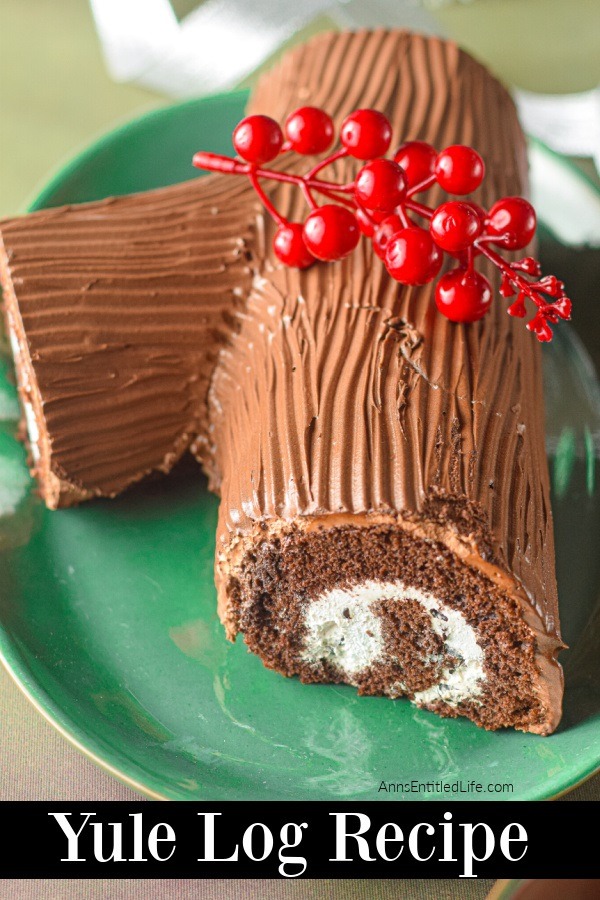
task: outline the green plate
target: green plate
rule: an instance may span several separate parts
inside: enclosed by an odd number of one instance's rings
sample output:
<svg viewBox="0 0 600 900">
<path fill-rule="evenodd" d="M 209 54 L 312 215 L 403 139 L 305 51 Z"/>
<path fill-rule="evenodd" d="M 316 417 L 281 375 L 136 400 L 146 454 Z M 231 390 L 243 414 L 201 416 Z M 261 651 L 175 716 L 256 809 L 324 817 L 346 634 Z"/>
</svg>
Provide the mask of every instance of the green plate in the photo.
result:
<svg viewBox="0 0 600 900">
<path fill-rule="evenodd" d="M 562 616 L 571 650 L 564 655 L 568 684 L 563 725 L 548 739 L 507 731 L 486 733 L 465 720 L 443 720 L 404 701 L 360 697 L 348 686 L 305 686 L 266 670 L 241 642 L 227 644 L 216 615 L 212 572 L 217 505 L 194 463 L 184 462 L 170 477 L 145 483 L 115 501 L 98 501 L 50 514 L 33 495 L 22 449 L 14 437 L 17 406 L 7 358 L 0 379 L 0 649 L 10 672 L 39 710 L 75 744 L 124 781 L 149 796 L 180 799 L 350 799 L 449 798 L 439 787 L 424 795 L 379 792 L 380 782 L 509 783 L 513 790 L 462 796 L 533 799 L 555 796 L 590 775 L 600 764 L 600 691 L 591 618 L 598 600 L 600 513 L 595 446 L 600 430 L 600 401 L 594 374 L 574 334 L 563 326 L 546 352 L 548 442 L 553 476 Z M 191 102 L 157 111 L 105 137 L 61 171 L 33 203 L 34 208 L 150 188 L 194 176 L 189 159 L 197 148 L 228 151 L 230 131 L 242 113 L 246 94 L 238 93 Z M 536 151 L 568 185 L 575 234 L 582 221 L 600 222 L 600 197 L 572 170 L 537 146 Z M 551 199 L 555 173 L 546 188 L 536 182 L 536 190 Z M 554 242 L 545 246 L 546 262 L 551 265 Z M 569 255 L 569 269 L 578 266 L 576 251 Z"/>
</svg>

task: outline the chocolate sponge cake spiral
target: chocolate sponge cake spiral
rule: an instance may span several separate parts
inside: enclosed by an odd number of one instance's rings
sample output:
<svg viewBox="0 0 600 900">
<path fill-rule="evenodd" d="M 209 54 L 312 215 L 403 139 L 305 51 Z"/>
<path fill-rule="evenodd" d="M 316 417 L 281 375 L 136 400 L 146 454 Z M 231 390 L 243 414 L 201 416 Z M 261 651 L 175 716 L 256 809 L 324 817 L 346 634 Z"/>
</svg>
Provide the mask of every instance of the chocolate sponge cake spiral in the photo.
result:
<svg viewBox="0 0 600 900">
<path fill-rule="evenodd" d="M 486 728 L 509 726 L 546 735 L 559 724 L 562 693 L 552 523 L 545 452 L 540 347 L 497 303 L 481 323 L 457 326 L 436 313 L 432 286 L 405 287 L 392 280 L 366 243 L 343 261 L 302 270 L 283 268 L 271 252 L 272 225 L 245 181 L 214 176 L 150 193 L 34 214 L 2 223 L 4 298 L 38 481 L 51 507 L 116 494 L 153 469 L 167 470 L 187 448 L 196 453 L 220 498 L 216 559 L 219 612 L 230 639 L 239 632 L 267 666 L 307 682 L 347 682 L 363 693 L 402 697 L 445 716 L 466 716 Z M 453 44 L 404 32 L 380 31 L 323 35 L 286 55 L 253 92 L 249 110 L 279 119 L 305 103 L 326 108 L 338 125 L 351 109 L 373 106 L 387 115 L 398 139 L 422 139 L 440 148 L 457 143 L 470 144 L 485 158 L 488 176 L 474 199 L 485 206 L 499 196 L 526 193 L 526 145 L 509 94 L 485 69 Z M 301 198 L 288 184 L 269 189 L 279 209 L 292 220 L 301 217 Z M 352 162 L 335 162 L 340 179 L 353 176 Z M 491 266 L 484 273 L 498 283 Z"/>
</svg>

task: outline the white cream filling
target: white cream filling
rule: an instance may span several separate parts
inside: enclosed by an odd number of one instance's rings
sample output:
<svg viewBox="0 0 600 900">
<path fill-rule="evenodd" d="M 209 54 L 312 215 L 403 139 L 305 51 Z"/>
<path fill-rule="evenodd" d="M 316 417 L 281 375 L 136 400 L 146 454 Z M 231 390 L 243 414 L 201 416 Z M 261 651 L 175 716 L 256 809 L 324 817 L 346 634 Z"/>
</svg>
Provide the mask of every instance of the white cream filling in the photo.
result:
<svg viewBox="0 0 600 900">
<path fill-rule="evenodd" d="M 40 437 L 39 430 L 32 404 L 21 395 L 22 405 L 24 411 L 29 443 L 34 463 L 37 464 L 40 457 L 39 443 Z M 12 324 L 9 319 L 8 330 L 10 343 L 17 370 L 17 376 L 19 380 L 19 385 L 25 393 L 30 390 L 30 386 L 27 382 L 24 368 L 22 364 L 21 355 L 21 350 L 19 342 Z"/>
<path fill-rule="evenodd" d="M 30 449 L 35 465 L 39 462 L 40 457 L 39 444 L 39 431 L 32 404 L 28 401 L 24 399 L 23 405 Z"/>
<path fill-rule="evenodd" d="M 466 620 L 463 614 L 434 596 L 413 587 L 408 587 L 402 582 L 379 582 L 370 580 L 346 590 L 335 588 L 324 592 L 308 606 L 305 620 L 307 633 L 302 659 L 312 665 L 327 661 L 344 671 L 351 683 L 373 664 L 386 661 L 385 643 L 381 629 L 382 619 L 372 611 L 372 605 L 378 600 L 416 601 L 429 613 L 431 628 L 443 641 L 446 655 L 458 657 L 458 662 L 441 668 L 438 682 L 429 688 L 415 693 L 411 700 L 418 705 L 426 705 L 441 700 L 451 705 L 476 698 L 486 677 L 483 668 L 484 654 L 478 642 L 475 630 Z M 391 696 L 397 696 L 406 690 L 402 683 L 389 685 L 388 692 Z M 436 659 L 423 659 L 424 664 L 435 664 Z"/>
<path fill-rule="evenodd" d="M 369 605 L 382 597 L 376 582 L 368 582 L 349 591 L 335 588 L 322 594 L 317 600 L 309 604 L 306 616 L 307 635 L 303 658 L 306 662 L 328 661 L 345 671 L 351 677 L 358 674 L 382 656 L 384 645 L 380 618 L 372 613 Z"/>
</svg>

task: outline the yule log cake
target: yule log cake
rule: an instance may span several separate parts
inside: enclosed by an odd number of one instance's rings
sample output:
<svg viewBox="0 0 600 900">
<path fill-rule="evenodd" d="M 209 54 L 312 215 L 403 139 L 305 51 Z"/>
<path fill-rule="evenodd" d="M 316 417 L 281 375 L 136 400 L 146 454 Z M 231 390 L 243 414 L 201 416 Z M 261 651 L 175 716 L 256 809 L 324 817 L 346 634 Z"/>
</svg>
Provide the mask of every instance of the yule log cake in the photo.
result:
<svg viewBox="0 0 600 900">
<path fill-rule="evenodd" d="M 348 682 L 364 693 L 400 697 L 445 716 L 465 716 L 487 729 L 505 726 L 548 735 L 560 722 L 562 690 L 552 523 L 545 452 L 540 348 L 534 336 L 497 301 L 480 323 L 454 325 L 434 308 L 434 286 L 408 287 L 391 278 L 366 239 L 344 260 L 301 269 L 282 266 L 270 247 L 274 226 L 246 179 L 218 174 L 144 194 L 39 212 L 1 223 L 4 302 L 28 432 L 34 474 L 46 504 L 53 509 L 101 496 L 113 497 L 153 470 L 167 471 L 186 450 L 194 452 L 221 498 L 215 562 L 219 612 L 229 639 L 239 632 L 265 665 L 306 682 Z M 486 208 L 498 197 L 526 193 L 526 145 L 509 94 L 485 69 L 453 44 L 400 31 L 327 34 L 288 54 L 254 91 L 248 110 L 282 121 L 294 108 L 308 104 L 328 110 L 337 127 L 351 109 L 374 107 L 390 118 L 395 142 L 419 139 L 439 148 L 466 143 L 485 159 L 487 178 L 471 198 Z M 301 221 L 307 210 L 293 184 L 277 182 L 267 188 L 269 197 L 289 220 Z M 355 161 L 341 158 L 328 170 L 341 184 L 355 173 Z M 283 156 L 280 169 L 305 172 L 306 160 Z M 480 269 L 497 289 L 496 269 L 485 261 Z M 443 196 L 435 185 L 425 197 L 434 208 Z"/>
</svg>

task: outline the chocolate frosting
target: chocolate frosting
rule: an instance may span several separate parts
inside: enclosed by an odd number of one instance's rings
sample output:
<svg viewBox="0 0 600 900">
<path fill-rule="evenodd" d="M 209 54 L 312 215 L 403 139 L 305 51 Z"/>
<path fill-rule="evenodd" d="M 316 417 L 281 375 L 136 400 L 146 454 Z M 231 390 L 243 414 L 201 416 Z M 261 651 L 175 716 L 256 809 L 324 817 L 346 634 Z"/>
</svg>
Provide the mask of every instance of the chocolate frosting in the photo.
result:
<svg viewBox="0 0 600 900">
<path fill-rule="evenodd" d="M 40 425 L 39 474 L 50 506 L 94 495 L 113 495 L 154 468 L 166 470 L 191 445 L 221 496 L 217 552 L 221 576 L 231 567 L 235 548 L 266 522 L 285 523 L 300 517 L 392 516 L 425 529 L 444 523 L 447 542 L 465 541 L 480 564 L 494 566 L 539 633 L 554 705 L 559 704 L 560 678 L 554 656 L 560 644 L 548 475 L 545 456 L 540 347 L 499 300 L 481 323 L 455 326 L 435 311 L 432 286 L 406 289 L 390 279 L 365 240 L 349 259 L 300 271 L 282 268 L 269 251 L 272 226 L 242 178 L 214 176 L 137 196 L 39 213 L 1 225 L 9 321 L 22 351 L 21 383 Z M 401 32 L 380 31 L 323 35 L 290 53 L 260 82 L 249 108 L 282 120 L 292 108 L 307 103 L 324 106 L 337 122 L 356 107 L 374 106 L 389 115 L 396 140 L 424 139 L 440 149 L 452 143 L 469 143 L 484 156 L 488 176 L 474 199 L 483 204 L 527 190 L 525 141 L 509 94 L 483 67 L 451 43 Z M 298 221 L 305 211 L 298 190 L 280 184 L 270 191 L 281 211 Z M 353 162 L 336 163 L 335 175 L 346 180 Z M 441 195 L 433 188 L 426 200 L 434 205 Z M 496 272 L 481 268 L 497 286 Z"/>
<path fill-rule="evenodd" d="M 18 372 L 23 399 L 34 409 L 40 435 L 36 472 L 49 507 L 63 506 L 91 496 L 113 496 L 154 469 L 168 470 L 196 436 L 206 430 L 206 394 L 219 349 L 231 333 L 233 317 L 250 288 L 251 272 L 246 255 L 261 204 L 242 179 L 210 177 L 165 189 L 116 199 L 42 211 L 2 223 L 0 257 L 8 324 L 20 349 Z"/>
<path fill-rule="evenodd" d="M 482 323 L 455 326 L 434 310 L 433 287 L 405 288 L 390 279 L 365 240 L 347 260 L 302 271 L 275 266 L 268 256 L 257 269 L 237 333 L 222 351 L 209 396 L 216 476 L 223 497 L 220 532 L 222 540 L 264 518 L 378 511 L 422 512 L 432 495 L 474 501 L 484 514 L 499 563 L 518 578 L 543 608 L 550 631 L 556 622 L 553 538 L 544 444 L 540 348 L 520 322 L 510 318 L 499 300 Z M 472 144 L 486 160 L 487 176 L 475 199 L 486 205 L 501 196 L 526 191 L 526 155 L 524 138 L 509 94 L 484 68 L 449 42 L 395 32 L 327 35 L 293 52 L 260 83 L 250 105 L 251 112 L 267 112 L 279 119 L 303 101 L 325 106 L 338 123 L 351 108 L 373 105 L 389 115 L 396 136 L 426 140 L 440 148 L 456 142 Z M 284 184 L 273 191 L 278 207 L 295 219 L 302 213 L 297 191 Z M 351 163 L 337 163 L 337 175 L 344 181 Z M 497 285 L 496 271 L 483 267 L 486 275 Z M 433 190 L 427 199 L 434 205 L 441 194 Z"/>
</svg>

